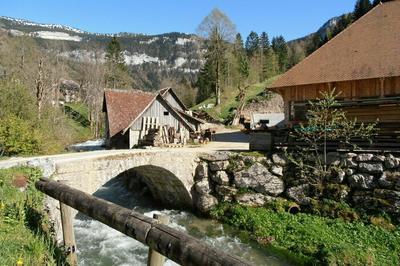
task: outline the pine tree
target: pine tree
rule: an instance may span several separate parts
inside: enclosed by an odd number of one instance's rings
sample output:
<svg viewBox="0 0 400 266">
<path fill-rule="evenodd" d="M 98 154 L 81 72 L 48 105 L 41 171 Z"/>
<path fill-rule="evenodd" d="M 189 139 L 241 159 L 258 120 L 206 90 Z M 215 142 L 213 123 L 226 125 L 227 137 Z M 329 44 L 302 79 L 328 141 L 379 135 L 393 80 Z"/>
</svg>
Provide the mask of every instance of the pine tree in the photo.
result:
<svg viewBox="0 0 400 266">
<path fill-rule="evenodd" d="M 196 86 L 198 89 L 196 100 L 196 102 L 201 102 L 209 98 L 213 93 L 213 88 L 215 88 L 215 79 L 216 81 L 215 73 L 211 60 L 210 61 L 207 54 L 206 56 L 206 60 L 204 65 L 200 71 L 196 84 Z"/>
<path fill-rule="evenodd" d="M 262 32 L 260 36 L 259 45 L 260 48 L 263 54 L 266 55 L 270 50 L 271 46 L 268 35 L 266 32 Z"/>
<path fill-rule="evenodd" d="M 106 85 L 110 84 L 112 88 L 117 88 L 115 87 L 124 86 L 122 87 L 128 86 L 131 81 L 131 79 L 129 76 L 127 67 L 124 60 L 124 55 L 122 50 L 120 44 L 115 36 L 114 36 L 108 45 L 106 49 L 106 56 L 105 54 L 107 70 L 106 77 Z"/>
<path fill-rule="evenodd" d="M 247 37 L 245 46 L 248 56 L 253 56 L 257 51 L 259 47 L 259 37 L 257 33 L 253 31 L 251 31 L 248 37 Z"/>
<path fill-rule="evenodd" d="M 234 52 L 233 50 L 235 57 L 239 56 L 237 55 L 241 53 L 244 51 L 244 45 L 242 37 L 240 33 L 237 33 L 236 36 L 234 44 Z"/>
<path fill-rule="evenodd" d="M 249 75 L 249 64 L 247 56 L 243 45 L 243 41 L 241 36 L 239 32 L 236 36 L 234 47 L 234 55 L 236 60 L 236 64 L 238 75 L 238 80 L 237 84 L 239 89 L 240 90 L 243 84 L 248 77 Z"/>
<path fill-rule="evenodd" d="M 277 57 L 279 69 L 280 72 L 282 73 L 286 71 L 288 63 L 288 47 L 285 40 L 283 36 L 277 36 L 279 37 L 274 37 L 272 40 L 272 48 Z"/>
<path fill-rule="evenodd" d="M 360 18 L 369 11 L 372 7 L 370 0 L 357 0 L 353 13 L 354 22 Z"/>
</svg>

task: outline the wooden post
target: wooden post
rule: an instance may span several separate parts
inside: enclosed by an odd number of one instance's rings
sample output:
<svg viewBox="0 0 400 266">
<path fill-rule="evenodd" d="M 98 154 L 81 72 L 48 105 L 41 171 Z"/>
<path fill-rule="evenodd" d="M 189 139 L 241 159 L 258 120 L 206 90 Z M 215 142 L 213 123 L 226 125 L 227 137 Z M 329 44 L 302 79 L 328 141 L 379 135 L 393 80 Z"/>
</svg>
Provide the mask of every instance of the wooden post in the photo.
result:
<svg viewBox="0 0 400 266">
<path fill-rule="evenodd" d="M 148 261 L 147 265 L 150 266 L 163 266 L 165 261 L 165 257 L 159 253 L 154 250 L 150 248 L 149 247 Z M 169 217 L 165 215 L 153 214 L 153 218 L 159 221 L 160 224 L 168 225 L 169 223 Z"/>
<path fill-rule="evenodd" d="M 76 246 L 73 225 L 72 208 L 65 204 L 60 201 L 60 205 L 61 219 L 63 235 L 64 243 L 64 247 L 68 263 L 73 266 L 79 264 L 77 263 Z M 60 183 L 65 183 L 61 181 Z"/>
<path fill-rule="evenodd" d="M 66 252 L 67 259 L 70 265 L 77 265 L 77 261 L 76 248 L 74 233 L 73 224 L 72 214 L 72 210 L 69 206 L 64 204 L 65 203 L 60 202 L 60 206 L 61 218 L 63 235 L 65 252 Z"/>
</svg>

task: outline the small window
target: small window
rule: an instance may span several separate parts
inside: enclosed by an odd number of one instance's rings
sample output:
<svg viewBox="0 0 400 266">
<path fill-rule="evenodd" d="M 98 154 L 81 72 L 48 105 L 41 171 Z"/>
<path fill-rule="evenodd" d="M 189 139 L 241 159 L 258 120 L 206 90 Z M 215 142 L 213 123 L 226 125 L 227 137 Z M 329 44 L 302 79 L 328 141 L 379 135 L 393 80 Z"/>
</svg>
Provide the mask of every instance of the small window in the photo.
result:
<svg viewBox="0 0 400 266">
<path fill-rule="evenodd" d="M 164 111 L 164 116 L 168 116 L 169 114 L 169 112 L 168 111 Z"/>
</svg>

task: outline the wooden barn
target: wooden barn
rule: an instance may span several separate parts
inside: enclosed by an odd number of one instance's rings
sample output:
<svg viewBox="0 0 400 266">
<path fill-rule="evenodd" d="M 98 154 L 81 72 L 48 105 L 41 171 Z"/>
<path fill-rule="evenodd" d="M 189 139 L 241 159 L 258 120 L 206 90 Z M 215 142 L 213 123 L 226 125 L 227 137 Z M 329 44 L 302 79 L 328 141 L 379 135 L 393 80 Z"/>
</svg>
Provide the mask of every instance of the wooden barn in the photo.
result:
<svg viewBox="0 0 400 266">
<path fill-rule="evenodd" d="M 156 93 L 152 93 L 136 90 L 105 90 L 104 95 L 103 110 L 106 114 L 106 132 L 107 146 L 110 148 L 117 148 L 121 149 L 132 148 L 139 145 L 141 141 L 145 139 L 150 132 L 154 132 L 159 130 L 165 132 L 167 129 L 166 135 L 174 136 L 178 135 L 183 139 L 189 139 L 189 133 L 198 131 L 203 121 L 192 116 L 190 112 L 180 100 L 170 87 Z"/>
<path fill-rule="evenodd" d="M 335 89 L 339 96 L 340 108 L 344 108 L 348 117 L 355 118 L 362 122 L 374 122 L 378 120 L 382 132 L 388 128 L 393 132 L 400 132 L 400 0 L 384 2 L 378 5 L 365 15 L 294 67 L 284 74 L 272 84 L 270 89 L 282 95 L 285 105 L 285 119 L 290 126 L 306 119 L 307 103 L 320 97 L 320 92 Z"/>
</svg>

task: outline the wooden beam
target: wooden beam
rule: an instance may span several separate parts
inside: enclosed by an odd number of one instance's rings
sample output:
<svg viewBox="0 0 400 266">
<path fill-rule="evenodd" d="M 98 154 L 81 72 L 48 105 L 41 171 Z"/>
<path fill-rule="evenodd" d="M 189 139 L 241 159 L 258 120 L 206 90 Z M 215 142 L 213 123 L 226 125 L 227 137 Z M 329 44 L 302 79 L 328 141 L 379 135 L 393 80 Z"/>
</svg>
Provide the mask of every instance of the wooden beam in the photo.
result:
<svg viewBox="0 0 400 266">
<path fill-rule="evenodd" d="M 37 189 L 46 194 L 107 225 L 137 240 L 179 264 L 186 265 L 250 265 L 245 261 L 234 255 L 220 251 L 207 245 L 195 238 L 177 230 L 161 224 L 154 220 L 139 213 L 93 196 L 55 181 L 45 178 L 43 178 L 35 183 Z"/>
</svg>

